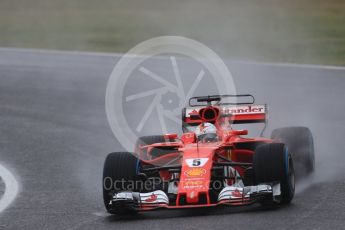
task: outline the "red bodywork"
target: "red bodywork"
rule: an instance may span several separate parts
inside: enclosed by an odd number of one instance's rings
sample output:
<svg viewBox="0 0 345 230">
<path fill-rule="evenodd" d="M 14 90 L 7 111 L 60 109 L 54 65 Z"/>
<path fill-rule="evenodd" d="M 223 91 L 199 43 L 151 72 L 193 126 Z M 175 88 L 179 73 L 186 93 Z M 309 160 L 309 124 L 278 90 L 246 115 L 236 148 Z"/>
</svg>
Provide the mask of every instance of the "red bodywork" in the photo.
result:
<svg viewBox="0 0 345 230">
<path fill-rule="evenodd" d="M 222 204 L 233 205 L 242 205 L 252 203 L 251 200 L 241 198 L 237 201 L 233 202 L 212 202 L 210 195 L 210 187 L 213 167 L 218 163 L 227 162 L 229 161 L 234 162 L 251 164 L 253 160 L 254 150 L 257 144 L 273 142 L 271 139 L 263 138 L 245 138 L 241 136 L 248 134 L 247 130 L 224 129 L 224 123 L 231 121 L 250 121 L 262 121 L 266 119 L 266 111 L 260 111 L 239 113 L 235 115 L 226 117 L 220 115 L 227 112 L 222 108 L 211 106 L 190 112 L 199 115 L 198 119 L 187 118 L 186 122 L 192 123 L 213 122 L 217 128 L 218 142 L 203 143 L 197 142 L 195 134 L 192 132 L 185 133 L 179 138 L 174 134 L 165 134 L 167 142 L 157 143 L 150 145 L 139 146 L 136 153 L 144 166 L 149 166 L 156 167 L 168 165 L 180 165 L 180 172 L 177 173 L 179 178 L 176 183 L 178 190 L 175 204 L 156 206 L 158 205 L 142 204 L 140 210 L 148 210 L 160 207 L 169 208 L 181 208 L 208 207 Z M 161 168 L 159 171 L 159 176 L 166 181 L 170 180 L 175 172 L 172 172 L 167 169 Z M 172 151 L 161 156 L 155 157 L 151 156 L 151 151 L 158 148 L 170 148 Z M 205 109 L 211 109 L 217 115 L 212 119 L 205 119 Z M 246 169 L 243 165 L 233 166 L 243 179 Z M 232 185 L 235 181 L 232 179 L 226 179 L 227 185 Z M 252 110 L 251 105 L 247 109 Z M 176 141 L 168 141 L 174 139 Z"/>
</svg>

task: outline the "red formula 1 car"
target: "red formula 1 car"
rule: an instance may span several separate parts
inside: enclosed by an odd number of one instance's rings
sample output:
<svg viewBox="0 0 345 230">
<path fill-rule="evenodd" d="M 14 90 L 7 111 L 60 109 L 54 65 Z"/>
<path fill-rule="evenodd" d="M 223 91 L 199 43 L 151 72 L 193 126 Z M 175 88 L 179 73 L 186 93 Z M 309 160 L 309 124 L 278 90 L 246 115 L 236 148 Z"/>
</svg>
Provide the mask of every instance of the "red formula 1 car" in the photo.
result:
<svg viewBox="0 0 345 230">
<path fill-rule="evenodd" d="M 103 195 L 105 207 L 110 214 L 124 214 L 130 212 L 144 211 L 162 208 L 172 209 L 208 207 L 222 205 L 235 206 L 252 204 L 259 201 L 262 205 L 285 204 L 290 203 L 294 196 L 295 186 L 295 175 L 299 177 L 314 172 L 314 151 L 313 140 L 310 130 L 304 127 L 294 127 L 282 128 L 274 130 L 270 139 L 261 137 L 255 138 L 248 138 L 242 137 L 248 134 L 248 130 L 238 130 L 234 129 L 235 124 L 256 123 L 264 123 L 266 128 L 267 112 L 267 105 L 254 105 L 254 97 L 250 95 L 213 95 L 215 96 L 198 97 L 190 98 L 189 107 L 185 108 L 182 113 L 183 133 L 179 138 L 177 134 L 169 134 L 157 136 L 147 136 L 139 138 L 133 153 L 124 152 L 110 153 L 105 160 L 103 175 Z M 204 123 L 212 123 L 217 129 L 214 137 L 202 141 L 196 137 L 194 129 Z M 236 98 L 242 102 L 228 102 L 232 98 Z"/>
</svg>

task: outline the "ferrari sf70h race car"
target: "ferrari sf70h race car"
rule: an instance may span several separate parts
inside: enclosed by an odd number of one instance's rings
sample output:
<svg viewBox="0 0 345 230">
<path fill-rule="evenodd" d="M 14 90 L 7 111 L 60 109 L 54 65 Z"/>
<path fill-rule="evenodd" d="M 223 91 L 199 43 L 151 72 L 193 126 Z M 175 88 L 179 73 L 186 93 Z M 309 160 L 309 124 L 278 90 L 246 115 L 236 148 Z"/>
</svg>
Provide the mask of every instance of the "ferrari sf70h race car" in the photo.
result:
<svg viewBox="0 0 345 230">
<path fill-rule="evenodd" d="M 314 146 L 311 131 L 305 127 L 291 127 L 275 129 L 272 133 L 271 138 L 265 138 L 261 136 L 256 138 L 242 137 L 248 134 L 248 130 L 233 129 L 237 124 L 260 123 L 267 124 L 267 105 L 254 104 L 254 97 L 250 95 L 215 95 L 202 97 L 194 97 L 189 100 L 189 107 L 182 109 L 182 135 L 170 134 L 151 136 L 145 136 L 138 139 L 133 153 L 125 152 L 110 153 L 105 160 L 103 174 L 103 196 L 106 209 L 110 214 L 122 214 L 152 210 L 161 208 L 172 209 L 208 207 L 224 205 L 231 206 L 249 205 L 257 202 L 265 206 L 276 206 L 290 203 L 294 196 L 295 188 L 295 180 L 312 173 L 314 169 Z M 201 139 L 196 136 L 195 129 L 205 123 L 212 124 L 216 129 L 215 133 L 211 138 Z M 228 100 L 232 98 L 237 98 L 236 103 Z"/>
</svg>

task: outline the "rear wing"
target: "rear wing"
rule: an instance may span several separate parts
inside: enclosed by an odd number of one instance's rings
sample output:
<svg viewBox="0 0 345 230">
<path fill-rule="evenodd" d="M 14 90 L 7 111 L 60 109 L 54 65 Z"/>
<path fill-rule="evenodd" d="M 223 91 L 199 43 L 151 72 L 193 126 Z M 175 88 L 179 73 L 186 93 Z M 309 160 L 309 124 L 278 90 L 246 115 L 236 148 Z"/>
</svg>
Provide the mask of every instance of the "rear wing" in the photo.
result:
<svg viewBox="0 0 345 230">
<path fill-rule="evenodd" d="M 261 105 L 242 105 L 223 107 L 221 110 L 221 114 L 230 115 L 231 115 L 230 120 L 231 120 L 233 124 L 250 123 L 264 123 L 266 122 L 267 114 L 267 106 L 268 105 L 265 104 Z"/>
<path fill-rule="evenodd" d="M 219 110 L 219 116 L 223 116 L 228 117 L 232 124 L 257 123 L 266 123 L 268 109 L 266 104 L 257 105 L 251 104 L 240 104 L 236 105 L 226 105 L 216 106 Z M 203 122 L 199 114 L 200 110 L 206 107 L 202 106 L 195 106 L 193 107 L 189 107 L 184 109 L 182 113 L 182 119 L 184 124 L 194 126 L 198 125 Z"/>
</svg>

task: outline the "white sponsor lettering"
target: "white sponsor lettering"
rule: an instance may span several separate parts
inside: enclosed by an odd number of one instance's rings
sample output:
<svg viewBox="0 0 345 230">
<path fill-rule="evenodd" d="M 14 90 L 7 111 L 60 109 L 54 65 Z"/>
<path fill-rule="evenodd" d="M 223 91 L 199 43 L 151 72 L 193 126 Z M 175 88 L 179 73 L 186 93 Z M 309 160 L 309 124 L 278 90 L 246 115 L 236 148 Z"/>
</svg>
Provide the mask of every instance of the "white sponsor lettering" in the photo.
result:
<svg viewBox="0 0 345 230">
<path fill-rule="evenodd" d="M 220 108 L 222 114 L 245 115 L 248 114 L 261 114 L 266 113 L 266 109 L 265 105 L 245 105 L 243 106 L 225 106 Z M 199 110 L 204 107 L 195 107 L 191 108 L 187 108 L 186 111 L 186 117 L 189 117 L 194 114 L 197 115 L 198 115 Z"/>
</svg>

